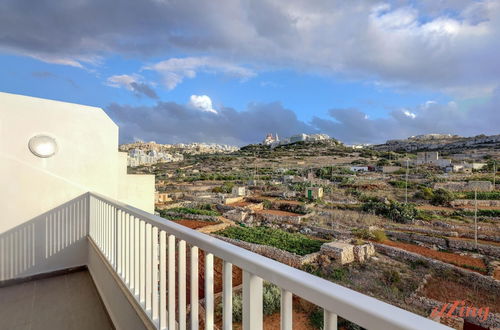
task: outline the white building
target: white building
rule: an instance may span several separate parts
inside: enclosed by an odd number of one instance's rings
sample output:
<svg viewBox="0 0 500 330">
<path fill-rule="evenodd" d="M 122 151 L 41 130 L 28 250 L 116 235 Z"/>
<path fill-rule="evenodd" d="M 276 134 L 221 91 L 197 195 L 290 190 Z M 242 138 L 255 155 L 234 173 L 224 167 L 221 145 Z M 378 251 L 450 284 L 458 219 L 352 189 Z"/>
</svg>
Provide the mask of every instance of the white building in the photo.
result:
<svg viewBox="0 0 500 330">
<path fill-rule="evenodd" d="M 246 194 L 246 188 L 243 186 L 234 186 L 232 189 L 232 195 L 235 196 L 245 196 Z"/>
<path fill-rule="evenodd" d="M 271 148 L 274 148 L 278 146 L 292 144 L 292 143 L 303 142 L 312 142 L 326 140 L 330 139 L 329 135 L 323 134 L 315 134 L 307 135 L 309 134 L 300 133 L 284 139 L 273 142 L 270 144 Z"/>
<path fill-rule="evenodd" d="M 369 170 L 368 166 L 351 166 L 350 169 L 353 172 L 368 172 Z"/>
<path fill-rule="evenodd" d="M 417 159 L 410 162 L 414 165 L 428 165 L 440 167 L 447 167 L 451 165 L 451 159 L 445 159 L 439 158 L 439 153 L 435 151 L 431 151 L 433 152 L 418 152 L 417 155 Z"/>
</svg>

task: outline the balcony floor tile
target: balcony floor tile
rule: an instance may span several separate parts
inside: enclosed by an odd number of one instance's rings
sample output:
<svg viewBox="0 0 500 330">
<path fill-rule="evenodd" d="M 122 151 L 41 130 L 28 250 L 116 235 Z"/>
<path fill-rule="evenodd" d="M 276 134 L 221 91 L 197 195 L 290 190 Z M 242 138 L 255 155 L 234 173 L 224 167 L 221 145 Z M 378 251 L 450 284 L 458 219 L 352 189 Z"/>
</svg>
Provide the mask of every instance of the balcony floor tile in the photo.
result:
<svg viewBox="0 0 500 330">
<path fill-rule="evenodd" d="M 39 330 L 49 329 L 54 330 L 75 330 L 86 329 L 97 330 L 114 329 L 114 328 L 99 297 L 90 275 L 86 270 L 73 273 L 28 282 L 16 285 L 0 288 L 0 330 L 6 329 Z"/>
</svg>

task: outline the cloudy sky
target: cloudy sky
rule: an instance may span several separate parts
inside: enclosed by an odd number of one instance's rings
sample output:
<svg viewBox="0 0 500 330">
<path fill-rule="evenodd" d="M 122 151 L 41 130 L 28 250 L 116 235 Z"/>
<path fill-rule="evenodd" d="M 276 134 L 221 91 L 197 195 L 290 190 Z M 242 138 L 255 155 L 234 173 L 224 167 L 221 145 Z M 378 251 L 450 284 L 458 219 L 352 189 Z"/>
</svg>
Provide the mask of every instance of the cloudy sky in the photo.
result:
<svg viewBox="0 0 500 330">
<path fill-rule="evenodd" d="M 164 143 L 191 142 L 211 142 L 241 145 L 259 142 L 268 131 L 284 136 L 300 133 L 326 133 L 347 143 L 378 143 L 389 139 L 427 133 L 450 133 L 468 136 L 480 134 L 500 134 L 500 0 L 473 1 L 455 0 L 387 1 L 301 0 L 121 0 L 73 0 L 67 1 L 33 0 L 1 0 L 0 5 L 0 91 L 79 103 L 102 107 L 120 127 L 121 143 L 139 139 Z"/>
</svg>

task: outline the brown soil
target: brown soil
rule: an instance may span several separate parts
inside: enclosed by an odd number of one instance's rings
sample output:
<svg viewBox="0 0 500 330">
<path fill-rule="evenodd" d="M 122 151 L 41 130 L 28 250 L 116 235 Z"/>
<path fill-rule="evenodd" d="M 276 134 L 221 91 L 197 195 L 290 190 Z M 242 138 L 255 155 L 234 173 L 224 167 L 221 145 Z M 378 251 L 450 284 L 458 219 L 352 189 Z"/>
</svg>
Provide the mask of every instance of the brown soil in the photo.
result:
<svg viewBox="0 0 500 330">
<path fill-rule="evenodd" d="M 216 224 L 215 222 L 207 221 L 203 221 L 186 219 L 182 219 L 180 220 L 175 220 L 175 223 L 185 226 L 192 229 L 196 229 Z"/>
<path fill-rule="evenodd" d="M 489 307 L 491 312 L 500 312 L 500 296 L 498 292 L 488 292 L 488 291 L 477 287 L 472 283 L 465 285 L 449 279 L 437 278 L 431 278 L 422 290 L 422 294 L 427 297 L 437 300 L 437 301 L 450 303 L 456 301 L 460 301 L 465 300 L 467 306 L 479 308 L 482 307 Z"/>
<path fill-rule="evenodd" d="M 403 249 L 407 251 L 419 254 L 423 256 L 439 260 L 445 262 L 453 264 L 460 267 L 467 268 L 467 266 L 479 268 L 486 269 L 486 266 L 482 260 L 474 258 L 467 256 L 462 256 L 457 254 L 445 252 L 437 251 L 427 248 L 411 244 L 394 241 L 387 240 L 379 243 Z M 485 273 L 485 271 L 482 272 L 474 269 L 468 269 L 475 271 L 479 273 Z"/>
<path fill-rule="evenodd" d="M 228 206 L 239 207 L 243 207 L 254 204 L 254 203 L 242 201 L 240 202 L 238 202 L 227 204 Z"/>
<path fill-rule="evenodd" d="M 267 210 L 262 210 L 256 211 L 256 213 L 265 214 L 269 214 L 281 216 L 303 216 L 300 214 L 289 212 L 278 210 L 271 210 L 265 209 Z"/>
<path fill-rule="evenodd" d="M 454 209 L 450 207 L 439 206 L 429 205 L 425 204 L 427 205 L 421 205 L 416 207 L 416 209 L 420 210 L 437 211 L 447 211 L 451 212 L 455 210 Z"/>
</svg>

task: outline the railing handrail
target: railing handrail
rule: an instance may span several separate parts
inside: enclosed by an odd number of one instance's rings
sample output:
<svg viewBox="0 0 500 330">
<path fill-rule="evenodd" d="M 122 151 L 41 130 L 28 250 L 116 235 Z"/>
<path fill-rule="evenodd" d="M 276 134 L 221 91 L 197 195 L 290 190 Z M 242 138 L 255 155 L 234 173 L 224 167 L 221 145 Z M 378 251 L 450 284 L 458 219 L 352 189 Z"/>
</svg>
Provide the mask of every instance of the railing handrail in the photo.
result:
<svg viewBox="0 0 500 330">
<path fill-rule="evenodd" d="M 128 213 L 184 241 L 216 256 L 266 280 L 307 300 L 314 304 L 366 328 L 379 329 L 451 329 L 441 324 L 342 286 L 268 258 L 178 224 L 121 202 L 90 191 L 88 195 L 110 204 L 120 210 Z"/>
</svg>

